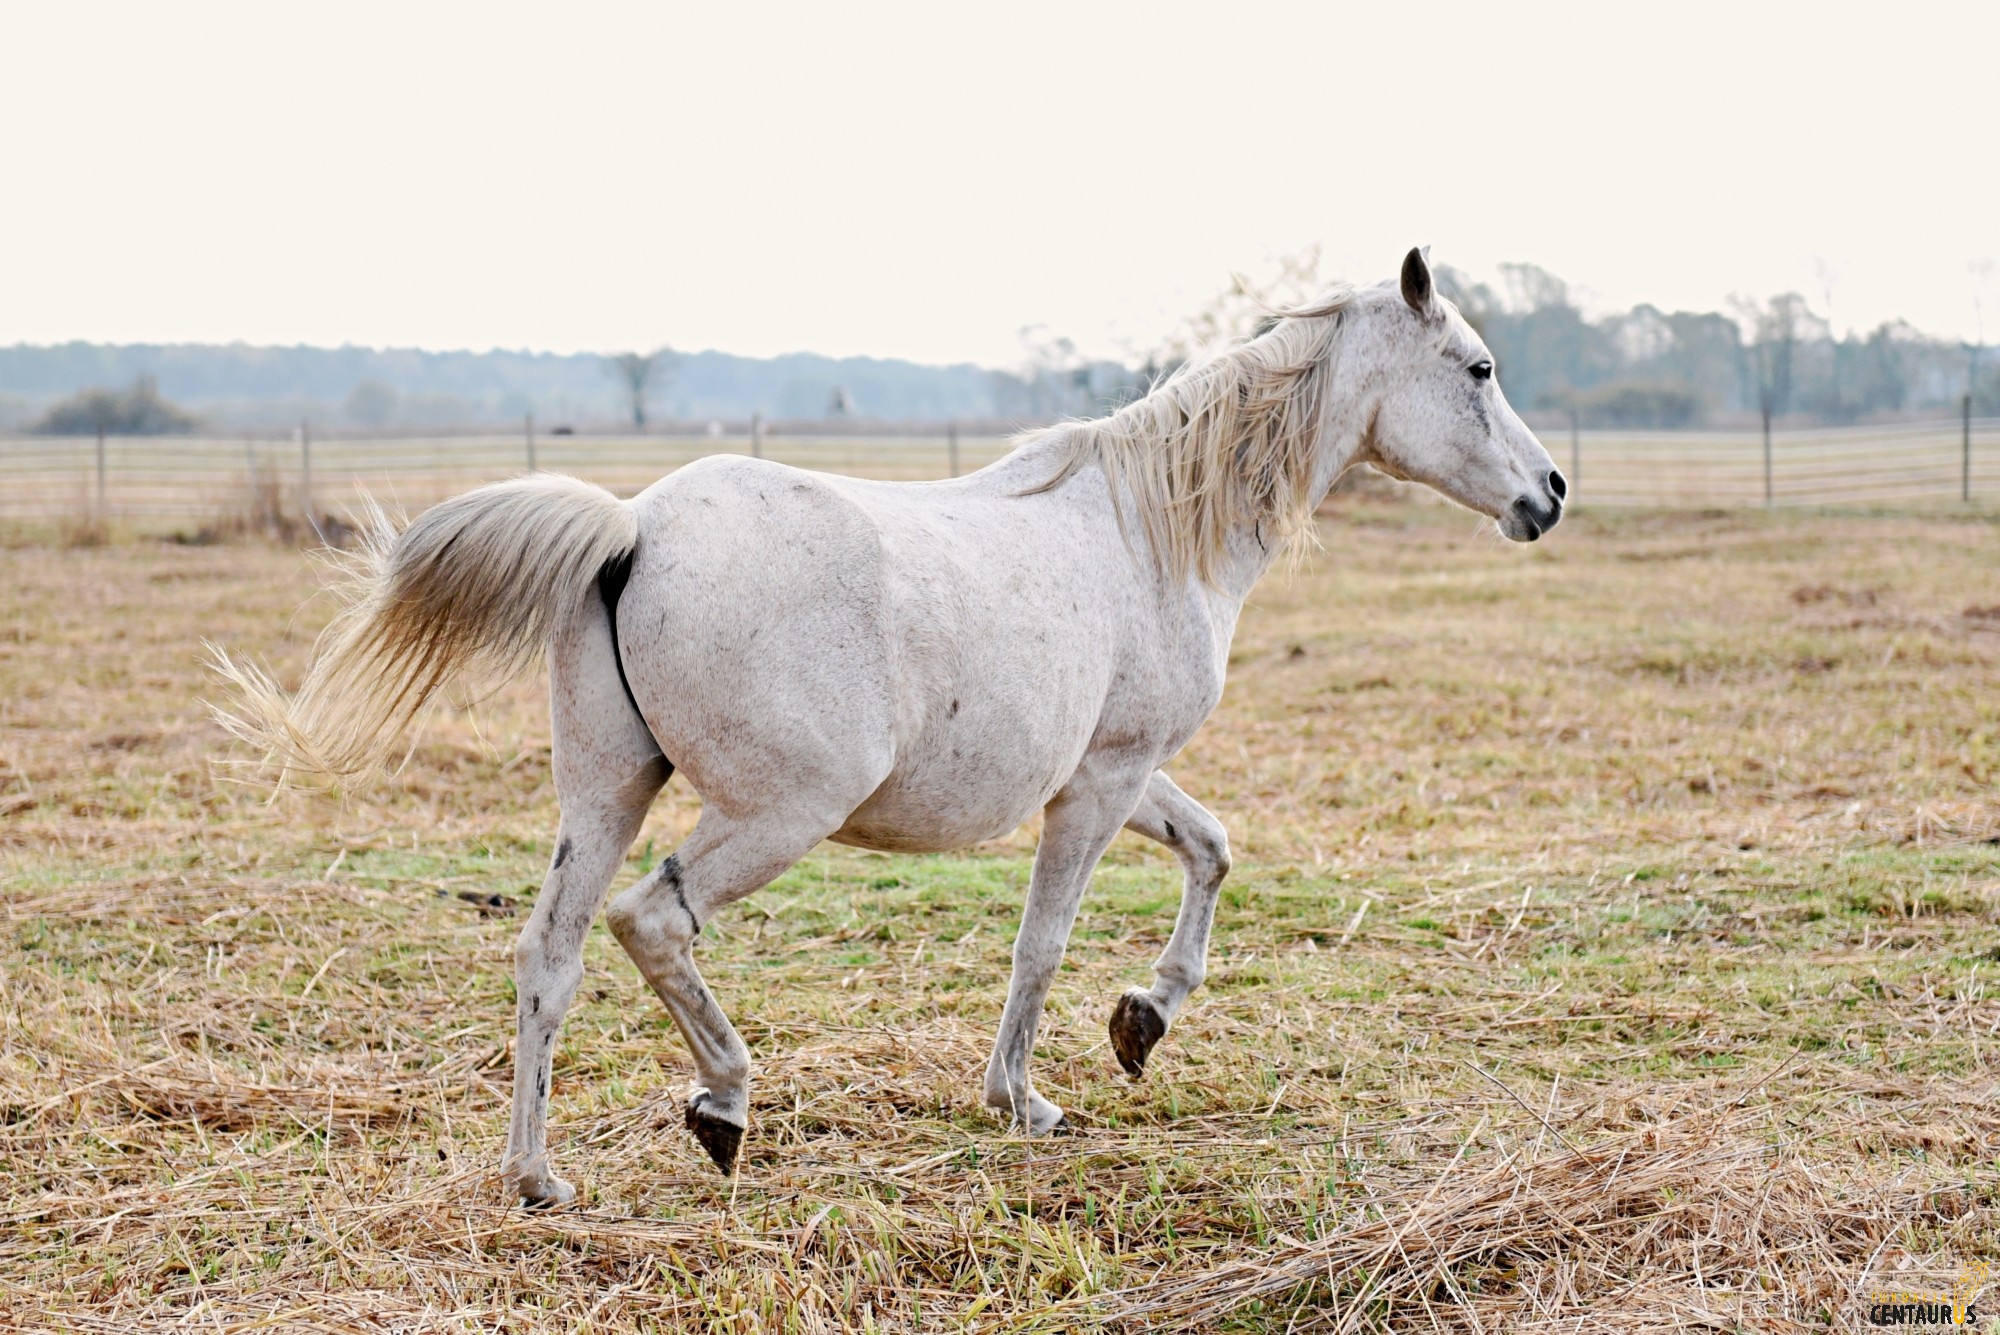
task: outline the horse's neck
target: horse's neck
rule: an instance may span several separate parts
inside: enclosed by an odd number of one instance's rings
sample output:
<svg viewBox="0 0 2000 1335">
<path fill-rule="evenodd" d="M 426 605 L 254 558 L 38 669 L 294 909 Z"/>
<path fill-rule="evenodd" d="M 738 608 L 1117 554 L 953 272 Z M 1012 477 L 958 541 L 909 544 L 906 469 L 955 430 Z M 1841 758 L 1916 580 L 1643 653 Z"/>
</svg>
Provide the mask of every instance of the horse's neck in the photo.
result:
<svg viewBox="0 0 2000 1335">
<path fill-rule="evenodd" d="M 1228 536 L 1227 557 L 1217 572 L 1211 595 L 1240 607 L 1254 587 L 1281 555 L 1285 544 L 1272 535 L 1268 521 L 1254 520 L 1239 524 Z M 1360 453 L 1365 431 L 1365 413 L 1355 400 L 1337 400 L 1331 408 L 1314 456 L 1310 493 L 1315 511 Z"/>
<path fill-rule="evenodd" d="M 1258 581 L 1278 558 L 1285 544 L 1272 532 L 1269 520 L 1240 522 L 1227 536 L 1225 557 L 1216 570 L 1214 581 L 1205 590 L 1212 603 L 1221 603 L 1231 620 Z M 1316 508 L 1361 451 L 1366 413 L 1357 396 L 1340 395 L 1331 406 L 1314 459 L 1311 493 Z M 1045 482 L 1061 467 L 1065 448 L 1059 430 L 1019 447 L 987 470 L 995 483 L 1006 490 L 1026 490 Z M 1139 526 L 1128 508 L 1126 526 L 1128 536 L 1139 542 Z M 1102 471 L 1093 463 L 1085 466 L 1102 486 Z"/>
</svg>

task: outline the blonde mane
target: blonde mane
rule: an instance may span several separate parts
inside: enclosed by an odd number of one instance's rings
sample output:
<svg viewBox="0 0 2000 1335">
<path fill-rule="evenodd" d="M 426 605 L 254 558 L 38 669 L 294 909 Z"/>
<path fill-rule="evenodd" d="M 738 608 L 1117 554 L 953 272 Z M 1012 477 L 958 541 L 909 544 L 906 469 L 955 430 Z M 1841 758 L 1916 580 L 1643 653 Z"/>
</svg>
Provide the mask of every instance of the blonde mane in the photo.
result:
<svg viewBox="0 0 2000 1335">
<path fill-rule="evenodd" d="M 1103 418 L 1052 427 L 1032 439 L 1061 441 L 1061 468 L 1036 492 L 1056 489 L 1091 461 L 1099 464 L 1114 497 L 1130 497 L 1118 507 L 1122 527 L 1126 503 L 1136 515 L 1161 573 L 1175 580 L 1193 574 L 1211 585 L 1218 579 L 1232 529 L 1255 522 L 1262 540 L 1294 545 L 1308 538 L 1314 507 L 1314 452 L 1325 422 L 1333 356 L 1354 290 L 1341 286 L 1307 305 L 1277 311 L 1273 328 L 1245 342 L 1178 370 L 1148 394 Z"/>
</svg>

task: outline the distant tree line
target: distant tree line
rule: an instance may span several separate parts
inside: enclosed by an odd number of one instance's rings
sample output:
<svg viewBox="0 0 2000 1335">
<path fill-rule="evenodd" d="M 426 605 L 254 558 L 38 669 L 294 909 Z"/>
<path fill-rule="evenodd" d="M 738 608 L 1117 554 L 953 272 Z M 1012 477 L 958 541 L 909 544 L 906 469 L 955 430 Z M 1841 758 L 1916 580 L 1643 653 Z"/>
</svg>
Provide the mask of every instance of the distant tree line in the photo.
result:
<svg viewBox="0 0 2000 1335">
<path fill-rule="evenodd" d="M 1672 429 L 1769 416 L 1835 424 L 1907 414 L 1955 412 L 1969 387 L 1981 414 L 2000 412 L 2000 364 L 1963 344 L 1930 338 L 1901 320 L 1838 337 L 1801 294 L 1786 292 L 1762 301 L 1739 297 L 1728 312 L 1664 312 L 1650 303 L 1594 320 L 1582 310 L 1565 281 L 1532 264 L 1505 264 L 1495 286 L 1441 266 L 1441 286 L 1492 348 L 1509 400 L 1523 411 L 1574 417 L 1587 427 Z M 1091 360 L 1079 354 L 1073 342 L 1037 327 L 1022 331 L 1026 364 L 1020 370 L 992 372 L 994 399 L 1004 412 L 1039 418 L 1100 413 L 1132 398 L 1200 350 L 1258 332 L 1281 307 L 1303 300 L 1322 288 L 1317 251 L 1282 259 L 1273 275 L 1260 283 L 1240 277 L 1157 346 L 1125 361 Z"/>
<path fill-rule="evenodd" d="M 542 426 L 632 424 L 634 403 L 629 380 L 608 370 L 609 358 L 595 353 L 435 352 L 407 349 L 264 347 L 241 345 L 113 345 L 81 343 L 0 346 L 0 431 L 35 427 L 55 402 L 86 389 L 129 386 L 140 375 L 152 377 L 160 395 L 200 420 L 203 430 L 292 429 L 302 418 L 330 428 L 401 430 L 484 425 L 517 427 L 531 411 Z M 770 418 L 821 419 L 837 396 L 858 420 L 986 420 L 996 415 L 989 369 L 971 364 L 936 366 L 883 358 L 834 358 L 806 352 L 759 359 L 706 351 L 671 354 L 646 377 L 643 411 L 650 426 L 665 421 L 745 420 L 758 411 Z"/>
<path fill-rule="evenodd" d="M 610 355 L 179 345 L 0 347 L 0 428 L 93 433 L 101 420 L 114 432 L 181 430 L 195 417 L 208 429 L 291 427 L 304 418 L 333 427 L 401 429 L 518 423 L 531 412 L 544 427 L 622 422 L 639 430 L 659 421 L 748 420 L 752 415 L 795 420 L 1040 422 L 1101 413 L 1136 396 L 1201 350 L 1256 332 L 1272 310 L 1310 296 L 1322 286 L 1316 251 L 1284 259 L 1263 282 L 1239 279 L 1157 344 L 1113 358 L 1087 356 L 1071 339 L 1040 325 L 1023 330 L 1020 364 L 1004 369 L 798 354 L 760 360 L 717 353 L 636 352 Z M 2000 360 L 1896 322 L 1836 337 L 1823 313 L 1796 292 L 1733 302 L 1728 312 L 1664 311 L 1652 305 L 1592 318 L 1561 279 L 1532 264 L 1507 264 L 1490 285 L 1441 268 L 1441 285 L 1491 346 L 1510 400 L 1520 409 L 1601 427 L 1678 428 L 1770 417 L 1838 424 L 1886 416 L 1952 413 L 1969 390 L 1981 415 L 2000 413 Z"/>
<path fill-rule="evenodd" d="M 1586 426 L 1687 428 L 1719 417 L 1790 416 L 1837 424 L 1922 410 L 1950 410 L 1971 386 L 1982 411 L 2000 409 L 2000 377 L 1979 373 L 1971 347 L 1925 336 L 1901 320 L 1836 337 L 1825 319 L 1798 292 L 1732 302 L 1732 312 L 1667 312 L 1646 303 L 1596 320 L 1584 315 L 1564 281 L 1531 264 L 1503 264 L 1497 288 L 1446 270 L 1444 286 L 1491 348 L 1510 399 L 1522 408 L 1575 411 Z"/>
</svg>

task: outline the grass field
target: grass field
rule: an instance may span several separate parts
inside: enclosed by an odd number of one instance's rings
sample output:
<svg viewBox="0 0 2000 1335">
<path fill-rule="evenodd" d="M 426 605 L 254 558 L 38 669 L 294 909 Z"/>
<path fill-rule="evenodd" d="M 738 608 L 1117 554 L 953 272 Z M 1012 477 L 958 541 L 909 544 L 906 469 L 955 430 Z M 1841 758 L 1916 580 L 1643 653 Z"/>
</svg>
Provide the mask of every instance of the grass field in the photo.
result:
<svg viewBox="0 0 2000 1335">
<path fill-rule="evenodd" d="M 200 637 L 250 649 L 294 680 L 325 608 L 303 557 L 263 545 L 0 550 L 0 1323 L 19 1329 L 596 1330 L 1811 1330 L 1864 1328 L 1871 1290 L 1947 1290 L 1963 1265 L 2000 1257 L 2000 534 L 1993 516 L 1581 513 L 1536 547 L 1510 548 L 1459 511 L 1351 498 L 1323 523 L 1324 552 L 1263 586 L 1242 623 L 1227 700 L 1173 772 L 1231 827 L 1238 861 L 1219 914 L 1210 976 L 1137 1084 L 1118 1075 L 1103 1032 L 1110 1005 L 1164 944 L 1179 886 L 1171 860 L 1127 835 L 1096 877 L 1050 1007 L 1035 1070 L 1080 1133 L 1034 1143 L 1006 1133 L 976 1105 L 1032 846 L 1032 830 L 960 857 L 900 858 L 826 848 L 704 934 L 702 966 L 758 1058 L 743 1173 L 724 1182 L 678 1124 L 691 1063 L 663 1011 L 600 926 L 555 1068 L 553 1157 L 581 1189 L 575 1208 L 523 1213 L 499 1196 L 511 1029 L 510 944 L 555 830 L 545 711 L 529 682 L 435 721 L 400 776 L 341 803 L 247 786 L 201 706 Z M 678 784 L 657 807 L 621 884 L 674 846 L 697 809 Z"/>
</svg>

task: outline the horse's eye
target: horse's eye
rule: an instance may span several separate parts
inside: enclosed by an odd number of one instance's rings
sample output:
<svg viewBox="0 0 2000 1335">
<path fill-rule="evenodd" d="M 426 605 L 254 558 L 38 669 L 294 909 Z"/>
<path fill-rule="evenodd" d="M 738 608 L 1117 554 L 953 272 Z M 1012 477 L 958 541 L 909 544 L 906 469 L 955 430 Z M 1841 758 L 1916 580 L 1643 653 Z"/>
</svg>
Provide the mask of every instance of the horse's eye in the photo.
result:
<svg viewBox="0 0 2000 1335">
<path fill-rule="evenodd" d="M 1492 377 L 1494 370 L 1493 362 L 1486 360 L 1482 360 L 1471 365 L 1468 369 L 1474 378 L 1480 380 L 1487 380 Z"/>
</svg>

